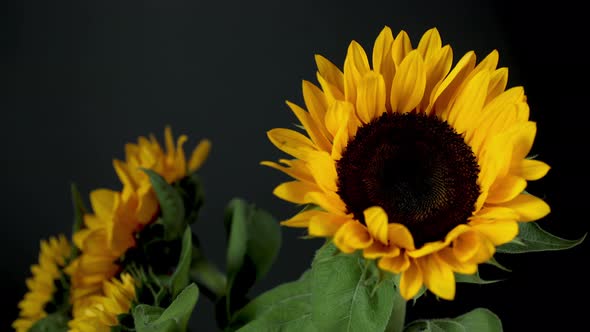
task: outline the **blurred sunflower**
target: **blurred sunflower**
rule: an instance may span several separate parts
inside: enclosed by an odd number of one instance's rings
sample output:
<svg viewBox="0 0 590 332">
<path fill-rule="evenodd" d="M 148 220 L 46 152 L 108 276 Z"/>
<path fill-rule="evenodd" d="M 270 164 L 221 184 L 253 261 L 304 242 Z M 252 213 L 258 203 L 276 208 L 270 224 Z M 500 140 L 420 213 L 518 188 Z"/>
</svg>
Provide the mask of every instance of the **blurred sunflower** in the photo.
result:
<svg viewBox="0 0 590 332">
<path fill-rule="evenodd" d="M 134 279 L 128 274 L 124 273 L 120 275 L 120 279 L 116 278 L 103 282 L 102 295 L 94 295 L 89 297 L 88 304 L 82 313 L 69 322 L 69 332 L 110 332 L 112 327 L 119 325 L 117 316 L 129 312 L 136 295 L 136 285 Z"/>
<path fill-rule="evenodd" d="M 332 237 L 336 246 L 347 254 L 361 249 L 365 258 L 378 260 L 379 268 L 401 275 L 400 292 L 405 299 L 411 299 L 424 285 L 440 298 L 453 299 L 455 295 L 455 273 L 474 274 L 478 265 L 492 258 L 497 246 L 511 241 L 518 233 L 518 222 L 528 222 L 544 217 L 551 210 L 543 200 L 524 192 L 528 180 L 540 180 L 548 171 L 550 166 L 540 161 L 528 158 L 536 133 L 536 124 L 529 120 L 529 107 L 522 87 L 507 88 L 508 68 L 497 68 L 499 57 L 495 50 L 477 64 L 474 52 L 468 52 L 453 66 L 452 48 L 443 44 L 437 29 L 428 29 L 414 49 L 407 33 L 402 31 L 394 38 L 390 27 L 385 27 L 374 42 L 371 65 L 364 49 L 354 40 L 349 46 L 342 71 L 324 57 L 316 55 L 319 87 L 305 80 L 302 87 L 306 110 L 292 103 L 286 102 L 300 122 L 307 135 L 294 130 L 278 128 L 268 131 L 268 138 L 276 147 L 295 158 L 261 163 L 286 173 L 295 179 L 279 185 L 274 191 L 275 196 L 290 202 L 315 205 L 322 209 L 307 209 L 282 223 L 286 226 L 307 228 L 311 236 Z"/>
<path fill-rule="evenodd" d="M 20 311 L 19 318 L 13 322 L 12 327 L 18 332 L 23 332 L 27 331 L 39 320 L 48 315 L 46 308 L 49 304 L 53 303 L 55 308 L 59 308 L 64 303 L 60 303 L 60 299 L 56 297 L 58 292 L 63 291 L 62 286 L 61 279 L 64 275 L 62 270 L 66 263 L 67 258 L 71 255 L 71 247 L 65 236 L 60 235 L 57 237 L 51 237 L 47 240 L 42 240 L 40 244 L 40 251 L 38 263 L 31 267 L 32 277 L 26 280 L 28 291 L 18 305 Z"/>
<path fill-rule="evenodd" d="M 92 212 L 84 215 L 84 227 L 74 234 L 73 241 L 80 250 L 80 254 L 66 269 L 72 280 L 71 300 L 73 307 L 73 318 L 83 317 L 89 307 L 94 305 L 93 296 L 102 295 L 104 282 L 113 278 L 121 271 L 118 261 L 128 250 L 136 246 L 136 234 L 156 219 L 159 211 L 159 204 L 148 177 L 141 169 L 149 169 L 155 172 L 171 183 L 197 170 L 208 156 L 210 141 L 204 140 L 196 147 L 187 163 L 182 146 L 188 138 L 184 135 L 179 137 L 175 146 L 170 128 L 166 126 L 165 133 L 166 150 L 164 150 L 153 136 L 149 138 L 139 137 L 137 144 L 126 144 L 126 161 L 114 160 L 114 167 L 123 185 L 122 192 L 106 189 L 98 189 L 91 192 L 90 197 Z"/>
</svg>

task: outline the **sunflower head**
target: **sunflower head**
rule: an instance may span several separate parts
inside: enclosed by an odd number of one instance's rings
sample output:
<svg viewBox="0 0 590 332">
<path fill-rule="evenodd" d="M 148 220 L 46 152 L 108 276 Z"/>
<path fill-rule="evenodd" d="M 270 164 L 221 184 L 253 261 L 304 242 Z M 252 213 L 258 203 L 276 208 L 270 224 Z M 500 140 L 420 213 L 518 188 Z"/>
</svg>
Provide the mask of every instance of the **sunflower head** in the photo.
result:
<svg viewBox="0 0 590 332">
<path fill-rule="evenodd" d="M 39 255 L 38 263 L 31 267 L 32 276 L 26 280 L 28 291 L 23 298 L 18 304 L 20 311 L 18 319 L 13 322 L 12 327 L 18 332 L 23 332 L 27 331 L 39 320 L 51 313 L 46 311 L 47 304 L 51 304 L 57 308 L 65 304 L 58 302 L 61 297 L 57 293 L 64 290 L 59 288 L 57 282 L 63 275 L 63 269 L 71 253 L 71 247 L 64 234 L 57 237 L 52 237 L 47 240 L 42 240 L 40 244 L 41 249 Z"/>
<path fill-rule="evenodd" d="M 114 278 L 103 282 L 102 289 L 103 287 L 102 295 L 95 295 L 88 298 L 88 303 L 83 312 L 75 317 L 68 324 L 71 332 L 92 332 L 111 331 L 111 327 L 119 325 L 118 315 L 128 313 L 136 296 L 136 282 L 131 275 L 124 273 L 118 278 Z"/>
<path fill-rule="evenodd" d="M 280 198 L 298 204 L 312 204 L 320 209 L 308 209 L 283 222 L 285 226 L 306 228 L 311 236 L 330 237 L 341 251 L 347 254 L 361 249 L 365 258 L 378 260 L 379 268 L 401 275 L 400 292 L 405 299 L 411 299 L 423 285 L 441 298 L 453 300 L 455 293 L 455 273 L 474 274 L 479 264 L 491 259 L 497 246 L 511 241 L 518 234 L 518 222 L 532 222 L 549 214 L 549 207 L 543 200 L 524 192 L 528 181 L 542 178 L 550 170 L 547 164 L 528 157 L 536 134 L 536 124 L 529 120 L 529 109 L 523 87 L 507 88 L 508 68 L 498 68 L 499 55 L 495 50 L 477 63 L 475 52 L 468 52 L 454 64 L 452 48 L 443 44 L 437 29 L 429 29 L 414 47 L 406 32 L 401 31 L 395 37 L 389 27 L 385 27 L 375 40 L 371 55 L 355 41 L 350 44 L 342 70 L 321 55 L 316 56 L 318 85 L 304 80 L 302 86 L 305 108 L 286 102 L 300 122 L 304 132 L 280 128 L 269 130 L 268 137 L 274 145 L 294 158 L 262 163 L 290 175 L 294 180 L 279 185 L 273 193 Z"/>
</svg>

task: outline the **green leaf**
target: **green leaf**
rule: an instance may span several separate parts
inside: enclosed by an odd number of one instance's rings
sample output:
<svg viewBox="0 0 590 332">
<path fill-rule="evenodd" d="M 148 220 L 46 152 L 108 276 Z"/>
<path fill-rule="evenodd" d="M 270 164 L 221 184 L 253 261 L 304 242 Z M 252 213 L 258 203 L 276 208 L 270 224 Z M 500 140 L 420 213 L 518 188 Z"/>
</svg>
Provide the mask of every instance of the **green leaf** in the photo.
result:
<svg viewBox="0 0 590 332">
<path fill-rule="evenodd" d="M 67 316 L 60 312 L 56 312 L 51 314 L 50 314 L 43 318 L 37 321 L 29 330 L 29 332 L 59 332 L 63 331 L 64 332 L 68 331 L 68 325 L 67 327 L 68 320 Z"/>
<path fill-rule="evenodd" d="M 243 264 L 247 249 L 248 235 L 247 223 L 248 213 L 248 208 L 246 203 L 242 200 L 234 199 L 228 205 L 226 209 L 226 214 L 224 223 L 228 232 L 227 263 L 227 272 L 230 277 L 230 280 L 233 279 Z"/>
<path fill-rule="evenodd" d="M 167 183 L 165 179 L 155 172 L 145 168 L 144 171 L 148 176 L 159 202 L 162 216 L 161 221 L 164 226 L 164 236 L 166 240 L 173 240 L 181 237 L 186 227 L 184 205 L 183 200 L 179 192 L 174 187 Z"/>
<path fill-rule="evenodd" d="M 192 255 L 192 260 L 190 268 L 190 278 L 198 284 L 204 294 L 211 298 L 214 302 L 226 295 L 227 279 L 225 274 L 220 271 L 217 267 L 204 257 L 199 248 L 193 246 Z"/>
<path fill-rule="evenodd" d="M 192 234 L 191 230 L 189 226 L 187 226 L 184 233 L 182 240 L 182 244 L 180 256 L 179 261 L 177 265 L 175 270 L 170 279 L 170 287 L 173 299 L 189 284 L 190 278 L 189 272 L 191 263 L 192 243 Z"/>
<path fill-rule="evenodd" d="M 312 264 L 311 288 L 312 292 L 311 302 L 313 323 L 319 331 L 384 331 L 392 311 L 395 293 L 395 285 L 391 278 L 383 280 L 376 285 L 368 281 L 377 279 L 368 277 L 369 265 L 375 263 L 371 261 L 366 261 L 357 254 L 339 254 L 334 256 L 334 246 L 331 242 L 321 247 Z"/>
<path fill-rule="evenodd" d="M 442 319 L 418 320 L 411 323 L 404 329 L 404 332 L 489 332 L 502 332 L 503 330 L 501 321 L 494 313 L 484 308 L 478 308 L 453 319 L 447 318 Z"/>
<path fill-rule="evenodd" d="M 198 287 L 194 284 L 190 284 L 175 298 L 168 308 L 164 309 L 144 304 L 137 305 L 132 312 L 136 329 L 137 332 L 185 332 L 190 318 L 198 299 L 199 292 Z"/>
<path fill-rule="evenodd" d="M 500 246 L 496 248 L 496 252 L 513 254 L 544 251 L 552 251 L 569 249 L 578 245 L 584 241 L 586 234 L 579 239 L 573 240 L 564 239 L 551 234 L 544 230 L 535 222 L 519 223 L 519 233 L 516 239 L 509 243 Z"/>
<path fill-rule="evenodd" d="M 269 270 L 277 256 L 281 242 L 280 225 L 269 213 L 243 201 L 237 198 L 230 201 L 227 208 L 224 222 L 228 233 L 227 270 L 226 311 L 226 315 L 228 319 L 233 311 L 245 303 L 245 296 L 254 283 L 262 279 Z"/>
<path fill-rule="evenodd" d="M 244 328 L 239 331 L 254 331 L 257 329 L 268 330 L 277 331 L 279 326 L 284 328 L 292 322 L 297 326 L 299 324 L 306 324 L 310 326 L 311 314 L 310 300 L 311 294 L 309 283 L 309 273 L 305 273 L 298 280 L 282 284 L 260 295 L 251 301 L 234 315 L 229 325 L 231 331 L 250 322 L 249 326 Z"/>
</svg>

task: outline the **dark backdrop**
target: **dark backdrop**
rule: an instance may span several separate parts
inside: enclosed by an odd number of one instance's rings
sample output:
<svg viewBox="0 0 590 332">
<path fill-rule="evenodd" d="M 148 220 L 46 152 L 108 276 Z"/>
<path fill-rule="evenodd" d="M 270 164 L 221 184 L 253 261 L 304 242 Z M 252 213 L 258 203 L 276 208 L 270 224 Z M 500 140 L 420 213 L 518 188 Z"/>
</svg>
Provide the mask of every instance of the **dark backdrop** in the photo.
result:
<svg viewBox="0 0 590 332">
<path fill-rule="evenodd" d="M 452 45 L 456 59 L 473 48 L 481 59 L 495 47 L 501 53 L 500 66 L 510 66 L 510 86 L 524 85 L 539 129 L 534 152 L 554 167 L 546 178 L 530 185 L 530 191 L 546 198 L 554 211 L 540 224 L 557 234 L 569 238 L 581 237 L 588 229 L 585 190 L 588 186 L 586 167 L 587 83 L 583 71 L 587 70 L 582 44 L 585 38 L 581 10 L 564 1 L 532 6 L 506 1 L 310 1 L 86 1 L 12 2 L 2 13 L 2 80 L 1 100 L 2 184 L 0 191 L 2 206 L 1 277 L 3 310 L 1 331 L 17 316 L 16 304 L 25 292 L 24 279 L 29 276 L 29 265 L 36 261 L 39 239 L 70 230 L 72 215 L 68 186 L 75 181 L 84 195 L 98 187 L 119 188 L 111 164 L 112 158 L 123 158 L 123 144 L 153 132 L 161 139 L 164 126 L 169 123 L 177 134 L 184 133 L 190 136 L 189 147 L 205 136 L 213 141 L 212 154 L 201 171 L 207 194 L 200 225 L 194 228 L 203 235 L 203 245 L 213 260 L 223 269 L 225 243 L 221 218 L 226 201 L 235 196 L 243 197 L 270 211 L 280 220 L 289 217 L 296 209 L 272 196 L 273 187 L 287 178 L 278 172 L 258 165 L 260 160 L 274 160 L 284 156 L 267 141 L 265 132 L 273 127 L 289 127 L 296 121 L 283 102 L 287 99 L 301 104 L 301 79 L 315 80 L 314 53 L 322 54 L 341 66 L 348 44 L 353 38 L 370 50 L 374 39 L 385 24 L 395 31 L 406 30 L 415 40 L 430 27 L 438 27 L 444 42 Z M 409 311 L 410 318 L 456 316 L 477 306 L 489 307 L 502 318 L 507 332 L 530 326 L 529 330 L 574 329 L 586 325 L 587 305 L 574 302 L 588 297 L 586 244 L 565 252 L 499 257 L 512 271 L 505 282 L 484 286 L 459 286 L 456 302 L 423 301 Z M 308 265 L 319 242 L 298 239 L 302 231 L 283 228 L 284 242 L 277 262 L 255 293 L 297 277 Z M 203 297 L 197 306 L 192 323 L 196 331 L 215 331 L 211 304 Z"/>
</svg>

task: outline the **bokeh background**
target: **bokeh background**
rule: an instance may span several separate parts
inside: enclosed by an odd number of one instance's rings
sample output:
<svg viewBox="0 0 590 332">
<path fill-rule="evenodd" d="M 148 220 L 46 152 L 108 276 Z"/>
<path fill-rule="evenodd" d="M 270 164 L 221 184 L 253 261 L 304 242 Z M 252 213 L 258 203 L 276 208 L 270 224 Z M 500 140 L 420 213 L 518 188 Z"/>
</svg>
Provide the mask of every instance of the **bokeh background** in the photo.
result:
<svg viewBox="0 0 590 332">
<path fill-rule="evenodd" d="M 0 330 L 7 331 L 17 314 L 16 304 L 24 294 L 30 265 L 36 262 L 40 239 L 62 232 L 69 235 L 72 217 L 69 188 L 74 181 L 84 195 L 97 187 L 119 188 L 111 163 L 113 158 L 123 158 L 123 145 L 151 132 L 161 139 L 165 125 L 171 125 L 175 133 L 189 135 L 188 149 L 205 137 L 213 142 L 212 152 L 202 171 L 207 199 L 196 229 L 210 258 L 223 270 L 225 241 L 222 218 L 225 205 L 232 197 L 242 197 L 269 211 L 281 221 L 294 213 L 296 208 L 274 197 L 270 191 L 287 177 L 258 163 L 284 156 L 268 142 L 265 132 L 273 127 L 292 127 L 296 120 L 285 105 L 285 99 L 302 104 L 301 79 L 315 81 L 314 53 L 322 54 L 341 67 L 349 41 L 356 40 L 370 50 L 375 37 L 386 24 L 395 31 L 406 30 L 416 42 L 428 28 L 438 27 L 444 42 L 452 45 L 456 59 L 473 49 L 480 59 L 496 48 L 500 53 L 500 66 L 510 67 L 509 86 L 525 85 L 533 120 L 538 122 L 538 136 L 533 152 L 553 167 L 547 177 L 528 186 L 531 192 L 545 198 L 554 211 L 539 224 L 563 238 L 581 238 L 588 230 L 585 190 L 590 185 L 586 174 L 587 124 L 583 116 L 588 107 L 585 59 L 581 48 L 585 39 L 583 10 L 569 1 L 527 4 L 510 1 L 374 1 L 268 1 L 144 0 L 140 1 L 4 1 L 0 26 L 2 35 L 1 70 L 1 168 L 2 251 L 1 278 L 3 307 Z M 455 316 L 476 307 L 488 307 L 502 318 L 506 331 L 575 330 L 587 325 L 587 242 L 569 251 L 497 257 L 514 272 L 501 275 L 507 280 L 487 286 L 459 285 L 456 302 L 436 301 L 431 296 L 409 310 L 409 319 Z M 302 231 L 284 228 L 280 255 L 266 279 L 253 290 L 255 294 L 297 277 L 308 267 L 319 240 L 301 240 Z M 195 331 L 216 331 L 211 303 L 202 296 L 191 323 Z"/>
</svg>

